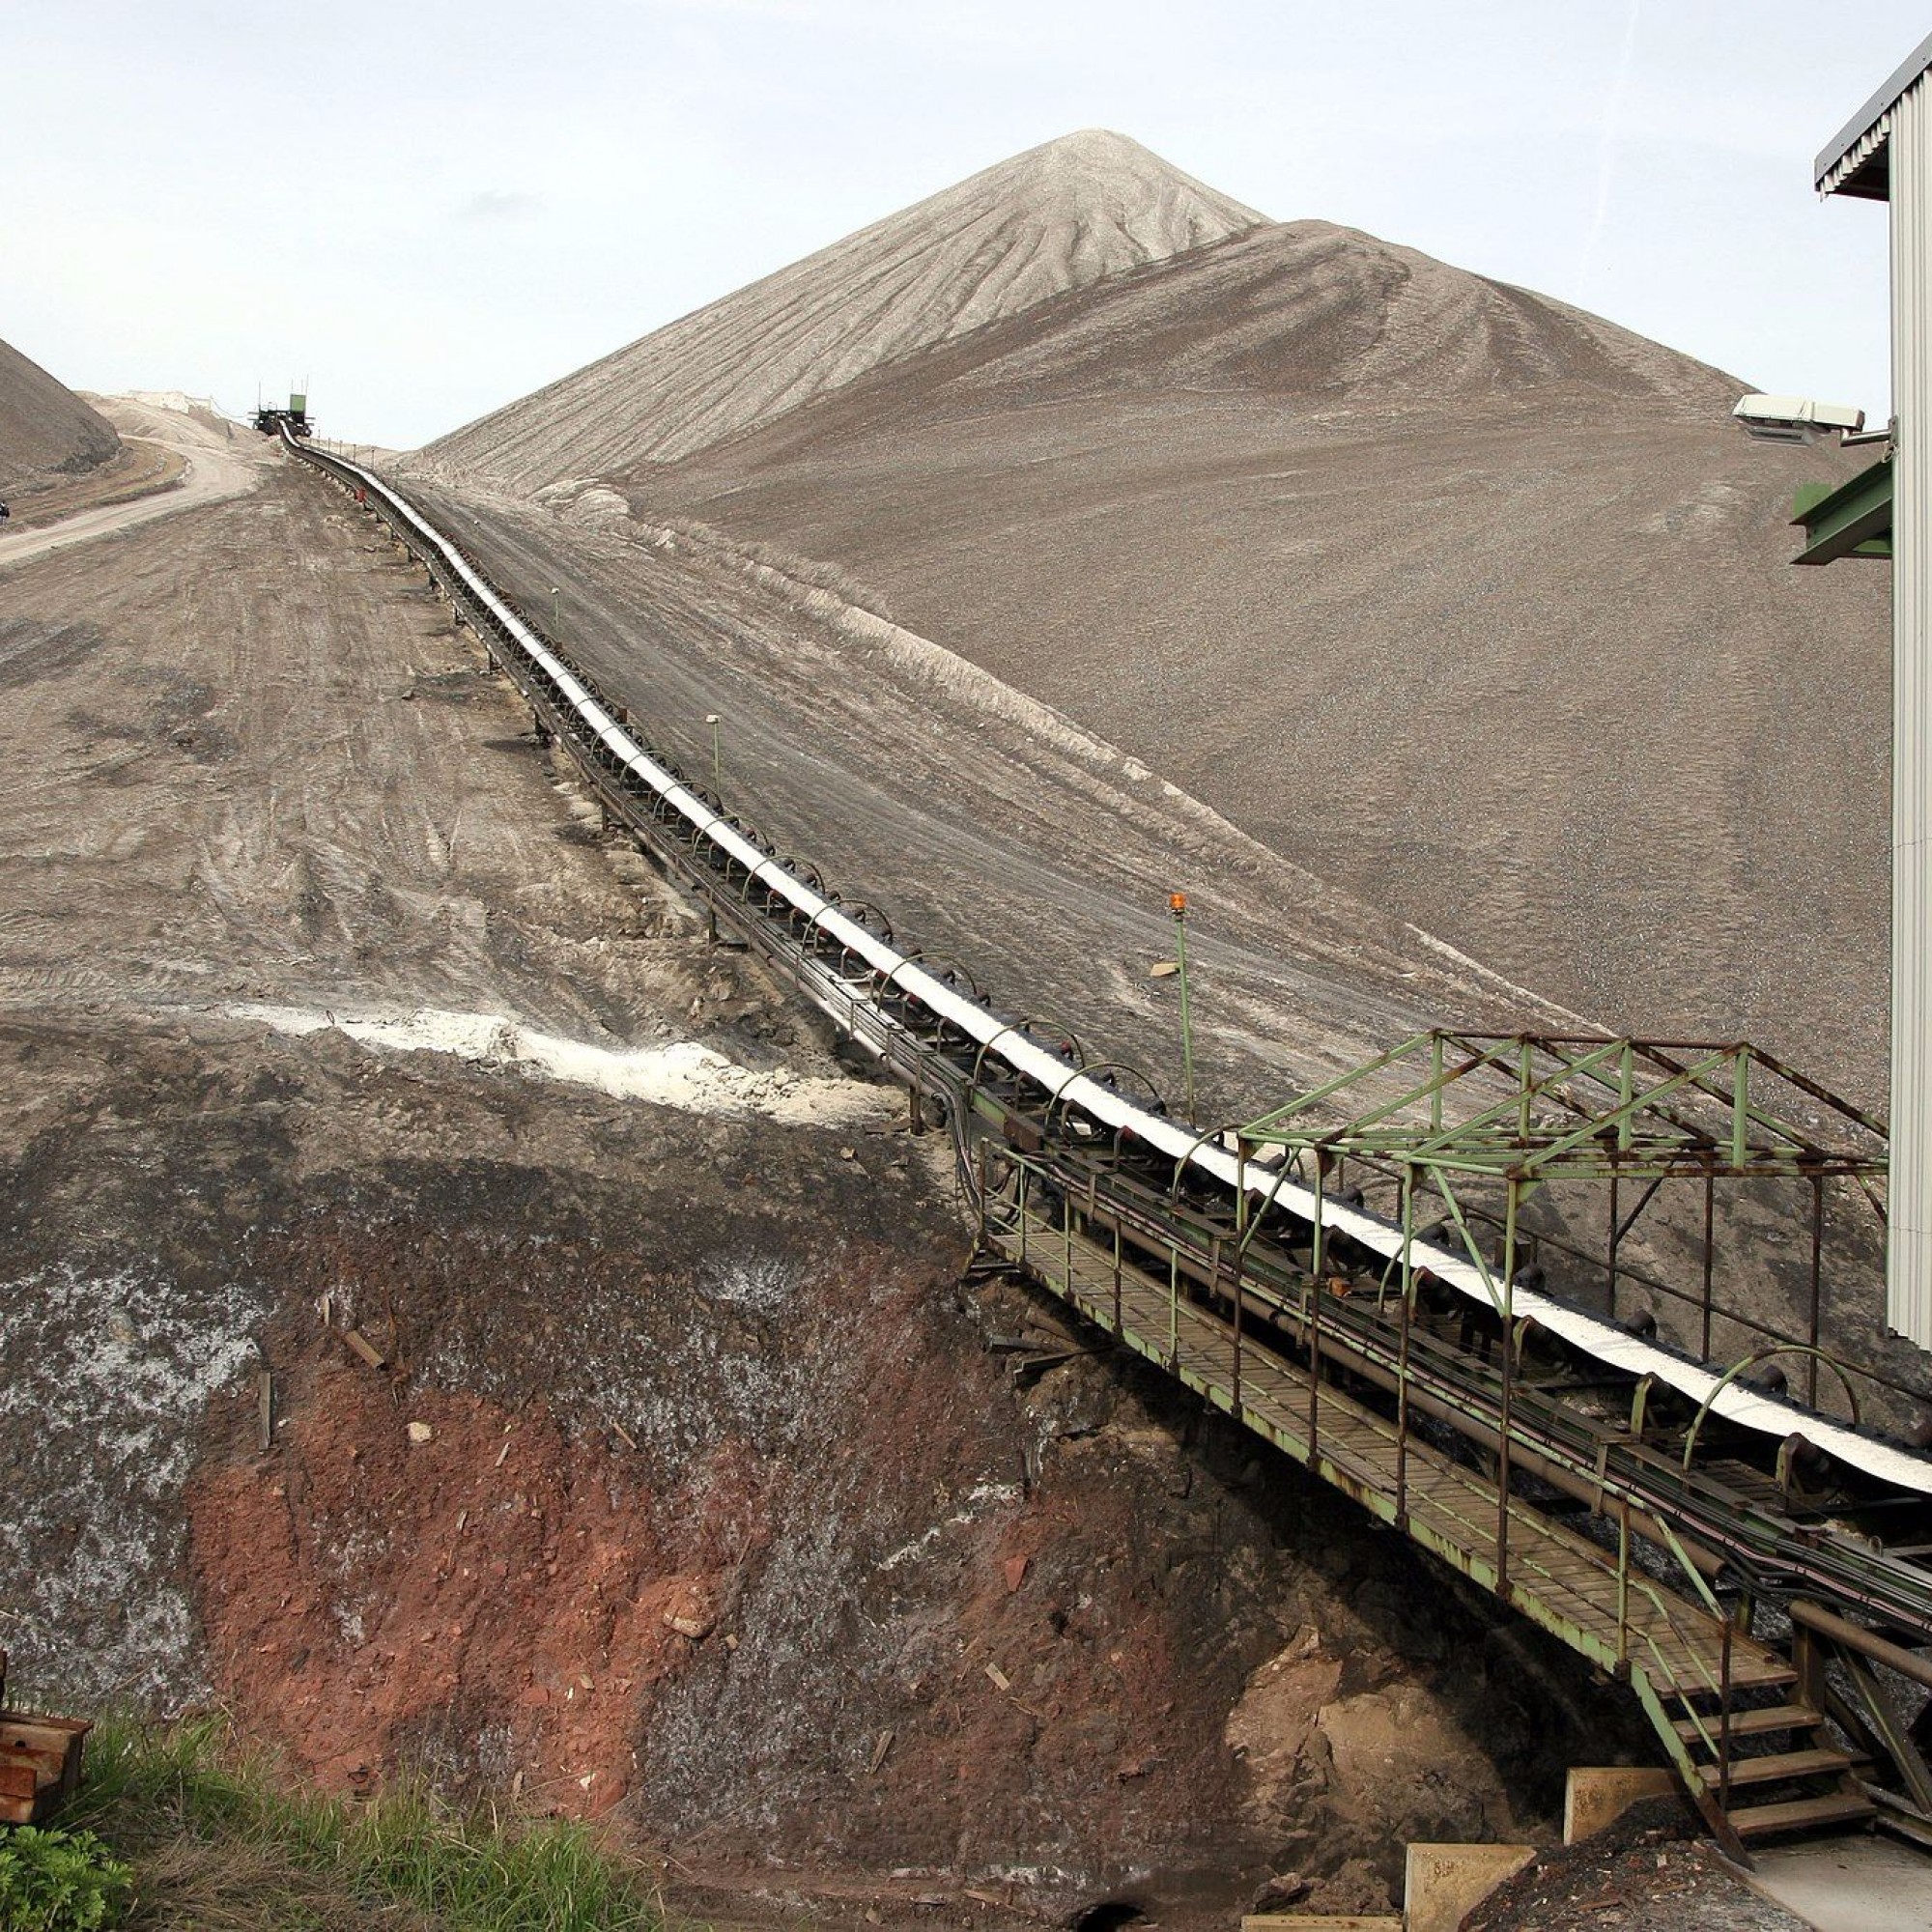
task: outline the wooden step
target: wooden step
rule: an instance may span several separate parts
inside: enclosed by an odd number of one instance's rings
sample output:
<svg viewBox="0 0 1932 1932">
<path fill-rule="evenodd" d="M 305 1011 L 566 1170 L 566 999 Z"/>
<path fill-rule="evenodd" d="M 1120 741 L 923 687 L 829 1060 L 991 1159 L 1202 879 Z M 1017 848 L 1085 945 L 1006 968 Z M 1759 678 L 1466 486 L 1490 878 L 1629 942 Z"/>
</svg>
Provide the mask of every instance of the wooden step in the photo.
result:
<svg viewBox="0 0 1932 1932">
<path fill-rule="evenodd" d="M 1728 1733 L 1734 1738 L 1759 1735 L 1783 1730 L 1798 1731 L 1815 1729 L 1826 1721 L 1818 1712 L 1804 1705 L 1779 1704 L 1756 1709 L 1731 1712 Z M 1719 1729 L 1719 1714 L 1713 1712 L 1705 1715 L 1700 1720 L 1683 1719 L 1674 1724 L 1677 1734 L 1689 1744 L 1700 1744 L 1707 1735 L 1715 1739 Z"/>
<path fill-rule="evenodd" d="M 1760 1645 L 1753 1643 L 1747 1650 L 1741 1639 L 1734 1654 L 1732 1684 L 1734 1690 L 1783 1689 L 1798 1682 L 1798 1672 L 1778 1660 L 1756 1655 Z M 1700 1678 L 1658 1685 L 1661 1694 L 1678 1699 L 1689 1706 L 1691 1700 L 1707 1697 L 1715 1701 L 1719 1693 Z M 1719 1668 L 1715 1643 L 1710 1654 L 1711 1674 L 1715 1678 Z M 1706 1712 L 1707 1719 L 1715 1714 Z"/>
<path fill-rule="evenodd" d="M 1749 1838 L 1786 1831 L 1851 1824 L 1875 1816 L 1876 1806 L 1860 1793 L 1840 1791 L 1817 1797 L 1756 1806 L 1729 1807 L 1727 1813 L 1731 1825 L 1741 1837 Z"/>
<path fill-rule="evenodd" d="M 1841 1774 L 1851 1768 L 1852 1759 L 1842 1751 L 1822 1747 L 1816 1748 L 1732 1759 L 1729 1777 L 1731 1788 L 1828 1774 Z M 1720 1782 L 1719 1769 L 1717 1765 L 1699 1766 L 1699 1776 L 1707 1786 L 1715 1789 Z"/>
</svg>

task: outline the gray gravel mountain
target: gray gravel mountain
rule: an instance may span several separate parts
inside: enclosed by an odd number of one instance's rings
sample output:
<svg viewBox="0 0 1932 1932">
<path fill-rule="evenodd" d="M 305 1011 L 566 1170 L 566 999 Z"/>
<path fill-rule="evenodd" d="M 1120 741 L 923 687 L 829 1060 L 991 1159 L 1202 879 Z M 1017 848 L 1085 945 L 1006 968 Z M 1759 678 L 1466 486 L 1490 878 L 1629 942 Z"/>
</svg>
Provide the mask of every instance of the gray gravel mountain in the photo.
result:
<svg viewBox="0 0 1932 1932">
<path fill-rule="evenodd" d="M 1851 473 L 1852 455 L 1749 442 L 1727 418 L 1745 383 L 1579 311 L 1344 229 L 1305 222 L 1263 228 L 1066 297 L 872 376 L 744 438 L 621 479 L 638 513 L 701 522 L 732 539 L 836 566 L 847 590 L 1096 730 L 1311 872 L 1435 932 L 1519 983 L 1621 1028 L 1679 1036 L 1753 1037 L 1875 1099 L 1884 1090 L 1889 902 L 1889 576 L 1884 564 L 1794 569 L 1793 486 Z"/>
<path fill-rule="evenodd" d="M 1113 238 L 1106 271 L 1076 281 L 1063 247 L 1045 299 L 934 306 L 916 276 L 880 280 L 855 239 L 508 410 L 433 447 L 458 484 L 506 478 L 531 493 L 562 476 L 599 480 L 598 503 L 660 530 L 681 523 L 887 615 L 1077 720 L 1311 873 L 1441 936 L 1522 986 L 1621 1028 L 1679 1036 L 1755 1037 L 1874 1100 L 1884 1093 L 1888 928 L 1889 584 L 1883 565 L 1793 570 L 1792 486 L 1851 472 L 1843 452 L 1748 443 L 1727 419 L 1741 381 L 1577 308 L 1326 222 L 1263 223 L 1189 182 L 1163 197 L 1162 246 L 1134 257 L 1108 171 L 1068 165 L 1100 136 L 1053 144 L 873 228 L 907 262 L 964 246 L 955 216 L 970 188 L 977 236 L 1016 255 L 974 254 L 975 288 L 1027 289 L 1038 258 L 1013 238 L 1040 229 Z M 726 329 L 724 318 L 779 315 L 778 290 L 806 286 L 826 340 L 864 343 L 868 367 L 826 354 L 828 380 L 794 384 L 767 365 L 774 337 Z M 1047 173 L 1067 195 L 1050 225 L 987 201 L 1000 183 Z"/>
<path fill-rule="evenodd" d="M 1264 217 L 1195 181 L 1122 135 L 1090 129 L 1031 149 L 831 245 L 434 442 L 424 454 L 432 465 L 526 490 L 644 460 L 670 460 L 783 413 L 879 366 L 1112 275 L 1253 228 Z"/>
<path fill-rule="evenodd" d="M 6 343 L 0 341 L 0 498 L 56 477 L 80 474 L 115 458 L 122 445 L 113 427 L 42 367 Z"/>
</svg>

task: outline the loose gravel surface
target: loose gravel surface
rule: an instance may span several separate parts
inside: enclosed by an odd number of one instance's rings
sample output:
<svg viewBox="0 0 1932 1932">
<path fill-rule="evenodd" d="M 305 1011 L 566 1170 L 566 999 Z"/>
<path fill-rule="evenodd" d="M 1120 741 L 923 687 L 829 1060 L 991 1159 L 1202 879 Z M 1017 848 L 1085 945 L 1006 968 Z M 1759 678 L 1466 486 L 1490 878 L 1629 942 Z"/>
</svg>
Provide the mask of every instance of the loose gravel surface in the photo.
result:
<svg viewBox="0 0 1932 1932">
<path fill-rule="evenodd" d="M 846 605 L 835 591 L 762 565 L 733 550 L 606 512 L 595 495 L 558 511 L 425 492 L 429 509 L 634 717 L 640 731 L 701 783 L 713 779 L 712 716 L 724 799 L 787 852 L 818 864 L 842 896 L 882 908 L 901 940 L 965 968 L 1013 1018 L 1032 1017 L 1043 1036 L 1077 1037 L 1092 1059 L 1143 1066 L 1179 1111 L 1182 1089 L 1176 980 L 1149 973 L 1176 951 L 1169 894 L 1186 892 L 1200 1119 L 1242 1119 L 1442 1018 L 1472 1026 L 1574 1025 L 1570 1017 L 1254 841 L 1144 763 L 929 642 Z"/>
<path fill-rule="evenodd" d="M 983 668 L 1152 770 L 1313 877 L 1441 937 L 1520 985 L 1619 1030 L 1678 1037 L 1754 1038 L 1870 1104 L 1885 1096 L 1889 904 L 1889 585 L 1882 567 L 1791 568 L 1793 486 L 1847 476 L 1871 454 L 1748 442 L 1727 417 L 1741 381 L 1577 309 L 1323 221 L 1261 222 L 1118 137 L 1087 135 L 1014 158 L 431 446 L 415 471 L 470 495 L 487 486 L 594 512 L 605 535 L 668 527 L 780 567 Z M 526 549 L 534 596 L 571 576 L 562 551 Z M 622 677 L 602 609 L 583 609 L 583 639 Z M 1124 838 L 1160 814 L 1123 794 Z"/>
<path fill-rule="evenodd" d="M 1344 229 L 1302 222 L 1262 229 L 1110 280 L 876 373 L 745 437 L 611 478 L 646 519 L 685 519 L 839 572 L 849 595 L 963 655 L 1149 763 L 1262 842 L 1330 883 L 1442 936 L 1512 980 L 1625 1031 L 1761 1041 L 1868 1102 L 1884 1093 L 1889 905 L 1889 581 L 1883 564 L 1794 569 L 1793 487 L 1847 475 L 1874 454 L 1751 443 L 1727 419 L 1743 383 L 1576 312 Z"/>
</svg>

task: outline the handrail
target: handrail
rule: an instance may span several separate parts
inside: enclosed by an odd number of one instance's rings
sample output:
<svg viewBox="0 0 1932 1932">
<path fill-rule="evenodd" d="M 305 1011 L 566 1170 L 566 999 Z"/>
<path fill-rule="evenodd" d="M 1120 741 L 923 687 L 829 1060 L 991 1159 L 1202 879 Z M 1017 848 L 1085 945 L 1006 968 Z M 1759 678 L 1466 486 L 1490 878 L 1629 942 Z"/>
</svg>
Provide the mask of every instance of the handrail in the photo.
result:
<svg viewBox="0 0 1932 1932">
<path fill-rule="evenodd" d="M 813 1002 L 901 1074 L 926 1066 L 952 1087 L 969 1079 L 956 1057 L 907 1032 L 871 995 L 827 974 L 790 936 L 796 923 L 824 932 L 851 957 L 960 1035 L 959 1054 L 977 1042 L 976 1066 L 994 1056 L 1023 1089 L 1046 1096 L 1047 1115 L 1075 1108 L 1120 1135 L 1132 1131 L 1151 1158 L 1172 1160 L 1241 1197 L 1263 1196 L 1236 1248 L 1242 1280 L 1271 1299 L 1255 1247 L 1259 1222 L 1271 1207 L 1383 1254 L 1400 1253 L 1479 1305 L 1493 1304 L 1494 1289 L 1471 1294 L 1467 1264 L 1362 1210 L 1309 1196 L 1305 1187 L 1257 1163 L 1131 1103 L 980 1004 L 967 998 L 861 924 L 713 809 L 640 742 L 567 658 L 553 649 L 461 552 L 373 473 L 304 449 L 298 454 L 343 478 L 365 482 L 406 540 L 437 552 L 429 565 L 472 603 L 478 621 L 503 641 L 500 657 L 532 703 L 603 776 L 595 781 L 642 837 L 661 838 L 648 822 L 654 813 L 695 835 L 723 865 L 746 867 L 775 901 L 769 915 L 743 898 L 728 896 L 738 929 L 753 933 Z M 1740 1410 L 1732 1385 L 1692 1374 L 1677 1357 L 1533 1293 L 1519 1293 L 1513 1306 L 1581 1350 L 1610 1349 L 1622 1374 L 1625 1358 L 1677 1387 L 1702 1389 L 1706 1407 L 1766 1434 L 1776 1434 L 1778 1412 L 1808 1416 L 1797 1404 L 1754 1398 Z M 1501 1425 L 1537 1454 L 1577 1454 L 1560 1431 L 1576 1426 L 1534 1408 L 1519 1391 L 1518 1407 Z M 1855 1468 L 1926 1465 L 1903 1450 L 1833 1428 L 1830 1451 Z M 1643 1509 L 1687 1517 L 1683 1498 L 1706 1507 L 1695 1482 L 1683 1493 L 1658 1492 L 1656 1474 L 1639 1462 L 1617 1477 Z M 1366 1346 L 1350 1308 L 1338 1302 L 1321 1313 L 1329 1346 Z M 709 898 L 721 892 L 716 871 L 688 851 L 676 862 Z M 1189 1232 L 1171 1210 L 1159 1245 L 1170 1250 L 1175 1283 Z M 1833 1588 L 1824 1568 L 1813 1566 L 1817 1588 Z M 1464 1376 L 1463 1386 L 1482 1395 L 1476 1378 Z"/>
</svg>

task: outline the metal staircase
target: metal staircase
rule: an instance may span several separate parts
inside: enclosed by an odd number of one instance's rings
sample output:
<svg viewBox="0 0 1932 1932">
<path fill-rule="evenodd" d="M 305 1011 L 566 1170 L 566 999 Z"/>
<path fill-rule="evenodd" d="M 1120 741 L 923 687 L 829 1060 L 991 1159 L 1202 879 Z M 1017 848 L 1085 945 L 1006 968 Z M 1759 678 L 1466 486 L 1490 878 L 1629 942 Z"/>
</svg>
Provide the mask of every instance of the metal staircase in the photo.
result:
<svg viewBox="0 0 1932 1932">
<path fill-rule="evenodd" d="M 1754 1688 L 1770 1694 L 1765 1702 L 1739 1701 L 1727 1708 L 1722 1692 L 1702 1684 L 1638 1690 L 1687 1788 L 1721 1838 L 1733 1833 L 1740 1847 L 1773 1834 L 1862 1823 L 1876 1816 L 1878 1807 L 1864 1792 L 1857 1775 L 1858 1757 L 1830 1741 L 1826 1716 L 1804 1703 L 1790 1701 L 1788 1687 L 1797 1681 L 1797 1671 L 1782 1667 L 1756 1679 Z"/>
<path fill-rule="evenodd" d="M 1604 1493 L 1593 1537 L 1524 1495 L 1495 1456 L 1416 1433 L 1407 1384 L 1378 1402 L 1362 1330 L 1373 1303 L 1337 1274 L 1289 1296 L 1232 1269 L 1211 1239 L 1175 1239 L 1161 1271 L 1126 1176 L 1105 1183 L 1089 1169 L 1082 1188 L 1052 1155 L 1003 1151 L 982 1161 L 982 1249 L 989 1260 L 1044 1287 L 1122 1346 L 1152 1362 L 1633 1689 L 1687 1795 L 1724 1848 L 1743 1862 L 1765 1837 L 1867 1824 L 1882 1810 L 1866 1781 L 1871 1756 L 1838 1742 L 1825 1649 L 1804 1626 L 1787 1623 L 1780 1637 L 1752 1633 L 1777 1616 L 1734 1588 L 1721 1595 L 1693 1560 L 1681 1564 L 1674 1583 L 1661 1578 L 1655 1551 L 1682 1539 Z M 1459 1319 L 1416 1320 L 1400 1340 L 1417 1376 L 1432 1352 L 1465 1353 Z"/>
</svg>

